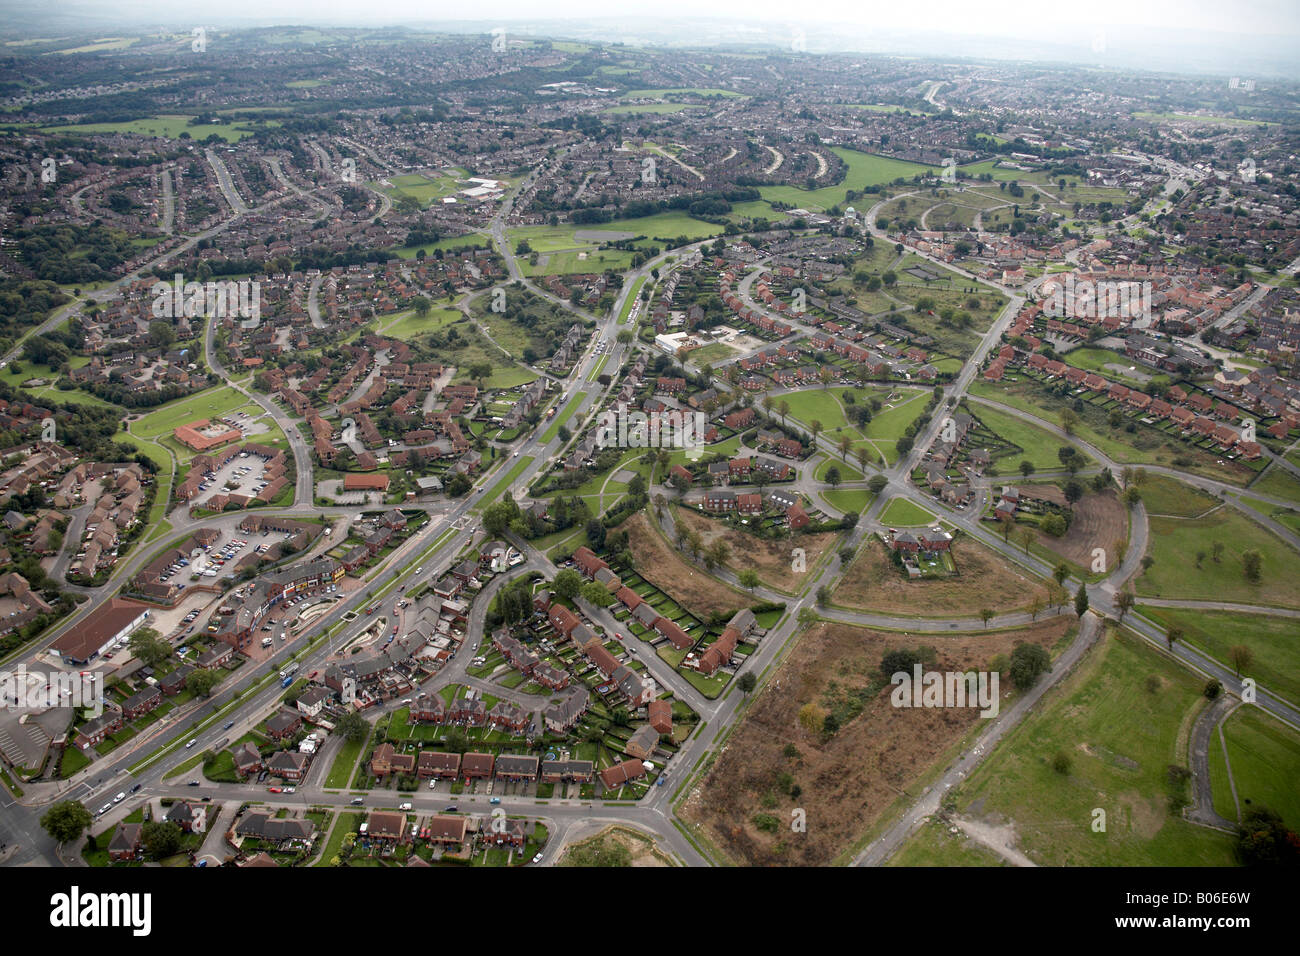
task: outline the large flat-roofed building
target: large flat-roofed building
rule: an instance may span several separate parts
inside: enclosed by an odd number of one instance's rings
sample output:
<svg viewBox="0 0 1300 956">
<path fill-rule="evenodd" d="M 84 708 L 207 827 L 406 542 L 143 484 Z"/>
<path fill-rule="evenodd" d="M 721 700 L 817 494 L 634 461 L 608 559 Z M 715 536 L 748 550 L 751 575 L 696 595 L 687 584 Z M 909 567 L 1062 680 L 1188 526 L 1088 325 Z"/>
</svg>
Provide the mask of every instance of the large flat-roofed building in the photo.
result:
<svg viewBox="0 0 1300 956">
<path fill-rule="evenodd" d="M 147 620 L 149 609 L 143 604 L 114 597 L 106 604 L 72 627 L 51 646 L 68 663 L 83 664 L 107 650 L 110 645 L 133 632 Z"/>
</svg>

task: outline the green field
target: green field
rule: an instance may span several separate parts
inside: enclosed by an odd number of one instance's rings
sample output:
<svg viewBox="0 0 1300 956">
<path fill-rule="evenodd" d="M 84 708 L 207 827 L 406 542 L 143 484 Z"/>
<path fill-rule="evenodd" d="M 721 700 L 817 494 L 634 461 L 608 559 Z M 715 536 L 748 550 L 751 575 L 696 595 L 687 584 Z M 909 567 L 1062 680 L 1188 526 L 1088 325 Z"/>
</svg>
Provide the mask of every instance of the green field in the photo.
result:
<svg viewBox="0 0 1300 956">
<path fill-rule="evenodd" d="M 846 190 L 860 190 L 867 186 L 889 183 L 900 177 L 910 179 L 913 175 L 935 172 L 937 167 L 897 160 L 843 148 L 836 147 L 831 150 L 845 162 L 847 170 L 844 180 L 836 185 L 822 187 L 811 191 L 798 187 L 785 185 L 760 187 L 760 194 L 764 200 L 786 203 L 793 207 L 819 211 L 824 211 L 836 205 L 844 205 Z"/>
<path fill-rule="evenodd" d="M 1280 498 L 1300 504 L 1300 480 L 1288 472 L 1275 465 L 1265 473 L 1263 477 L 1250 485 L 1250 490 L 1262 494 Z"/>
<path fill-rule="evenodd" d="M 708 98 L 712 97 L 737 98 L 744 94 L 729 90 L 694 87 L 682 88 L 638 89 L 628 91 L 621 96 L 623 100 L 640 99 L 667 98 L 686 95 Z"/>
<path fill-rule="evenodd" d="M 463 313 L 456 309 L 435 306 L 425 317 L 421 318 L 414 311 L 410 310 L 379 320 L 378 331 L 398 339 L 407 340 L 417 335 L 441 328 L 464 318 Z"/>
<path fill-rule="evenodd" d="M 453 195 L 463 188 L 461 182 L 470 175 L 464 170 L 457 167 L 442 171 L 439 175 L 413 174 L 394 176 L 387 180 L 388 187 L 376 182 L 368 184 L 371 188 L 385 193 L 395 200 L 409 196 L 418 200 L 422 208 L 427 208 L 433 203 Z"/>
<path fill-rule="evenodd" d="M 1223 737 L 1227 744 L 1227 761 L 1217 733 L 1212 735 L 1209 748 L 1211 781 L 1215 811 L 1229 820 L 1238 820 L 1238 803 L 1233 799 L 1228 777 L 1229 764 L 1242 816 L 1262 806 L 1274 810 L 1293 831 L 1300 830 L 1300 789 L 1296 785 L 1297 774 L 1300 770 L 1300 736 L 1268 714 L 1248 705 L 1235 710 L 1222 725 Z"/>
<path fill-rule="evenodd" d="M 1219 503 L 1214 497 L 1178 480 L 1160 474 L 1147 474 L 1139 483 L 1139 491 L 1148 515 L 1162 515 L 1186 517 L 1195 517 L 1202 514 Z"/>
<path fill-rule="evenodd" d="M 997 823 L 1013 823 L 1020 850 L 1042 866 L 1232 865 L 1235 837 L 1188 823 L 1170 810 L 1167 793 L 1167 767 L 1172 764 L 1186 765 L 1186 754 L 1179 751 L 1180 730 L 1193 709 L 1202 705 L 1202 678 L 1175 666 L 1139 639 L 1126 634 L 1105 637 L 1094 646 L 1073 674 L 997 746 L 993 754 L 954 794 L 959 811 Z M 1106 832 L 1093 832 L 1094 808 L 1106 811 Z M 1059 752 L 1068 756 L 1069 768 L 1064 774 L 1053 769 L 1052 761 Z M 1146 686 L 1149 674 L 1160 682 L 1153 690 Z"/>
<path fill-rule="evenodd" d="M 1166 630 L 1173 625 L 1184 631 L 1183 641 L 1197 648 L 1231 669 L 1229 648 L 1236 645 L 1247 647 L 1253 656 L 1253 662 L 1243 673 L 1274 693 L 1294 702 L 1300 701 L 1300 620 L 1281 616 L 1139 605 L 1139 613 Z"/>
<path fill-rule="evenodd" d="M 248 121 L 195 125 L 188 124 L 195 117 L 188 115 L 160 115 L 131 121 L 43 127 L 40 131 L 46 133 L 67 133 L 86 134 L 119 133 L 153 136 L 171 139 L 180 139 L 183 132 L 195 140 L 202 140 L 214 134 L 227 142 L 237 142 L 263 128 L 276 127 L 280 125 L 279 121 L 267 120 L 250 125 Z"/>
<path fill-rule="evenodd" d="M 1148 552 L 1154 559 L 1153 565 L 1137 579 L 1137 595 L 1174 599 L 1203 600 L 1207 598 L 1219 601 L 1300 608 L 1300 592 L 1294 584 L 1300 579 L 1300 555 L 1261 526 L 1232 509 L 1224 507 L 1202 517 L 1191 519 L 1156 517 L 1150 518 L 1150 544 Z M 1253 549 L 1262 555 L 1261 579 L 1259 583 L 1248 582 L 1243 572 L 1241 553 Z M 1219 563 L 1212 558 L 1214 541 L 1221 543 L 1224 550 Z M 1206 555 L 1197 569 L 1195 557 L 1200 550 Z"/>
<path fill-rule="evenodd" d="M 975 405 L 974 413 L 988 429 L 1004 440 L 1020 447 L 1023 453 L 1005 458 L 1005 467 L 999 461 L 999 472 L 1008 473 L 1018 469 L 1021 461 L 1029 460 L 1037 470 L 1057 469 L 1061 466 L 1057 451 L 1067 443 L 1041 428 L 986 406 Z"/>
<path fill-rule="evenodd" d="M 935 520 L 935 516 L 931 513 L 903 497 L 897 497 L 891 500 L 880 515 L 880 523 L 890 527 L 914 527 L 931 525 Z"/>
<path fill-rule="evenodd" d="M 1262 126 L 1276 125 L 1260 120 L 1253 120 L 1234 117 L 1213 115 L 1201 115 L 1173 112 L 1160 112 L 1139 111 L 1132 113 L 1133 119 L 1164 123 L 1187 123 L 1192 122 L 1210 125 L 1241 126 Z"/>
</svg>

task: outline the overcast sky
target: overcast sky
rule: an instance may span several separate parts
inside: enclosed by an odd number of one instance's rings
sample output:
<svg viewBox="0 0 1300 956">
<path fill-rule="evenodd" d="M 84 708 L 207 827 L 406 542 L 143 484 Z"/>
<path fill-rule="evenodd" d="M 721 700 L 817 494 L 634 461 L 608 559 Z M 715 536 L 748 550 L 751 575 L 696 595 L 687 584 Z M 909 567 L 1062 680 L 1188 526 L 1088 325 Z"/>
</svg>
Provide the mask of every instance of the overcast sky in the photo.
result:
<svg viewBox="0 0 1300 956">
<path fill-rule="evenodd" d="M 1253 72 L 1300 73 L 1300 0 L 1092 0 L 1069 4 L 1024 0 L 715 0 L 498 0 L 485 4 L 423 0 L 203 0 L 0 0 L 0 32 L 44 35 L 147 26 L 179 28 L 295 24 L 330 26 L 434 26 L 485 33 L 496 26 L 541 36 L 549 32 L 547 21 L 555 21 L 553 35 L 713 45 L 761 40 L 783 44 L 785 37 L 805 34 L 808 52 L 842 49 L 875 52 L 1045 60 L 1059 59 L 1062 50 L 1081 49 L 1083 61 L 1097 65 L 1249 74 Z M 692 27 L 691 18 L 708 18 L 708 27 Z"/>
<path fill-rule="evenodd" d="M 700 16 L 744 22 L 765 21 L 784 24 L 845 22 L 865 27 L 921 28 L 943 32 L 1031 36 L 1044 29 L 1072 29 L 1087 35 L 1098 25 L 1114 29 L 1185 30 L 1253 34 L 1264 36 L 1300 35 L 1300 4 L 1293 0 L 1093 0 L 1081 3 L 1046 3 L 1041 0 L 927 0 L 903 3 L 896 0 L 713 0 L 707 4 L 694 0 L 498 0 L 481 5 L 441 0 L 218 0 L 55 0 L 45 3 L 3 3 L 14 16 L 25 8 L 29 19 L 66 12 L 96 12 L 109 19 L 153 19 L 164 23 L 187 22 L 196 18 L 215 20 L 247 19 L 268 22 L 347 22 L 357 25 L 448 20 L 481 20 L 600 19 L 623 16 L 662 19 Z"/>
</svg>

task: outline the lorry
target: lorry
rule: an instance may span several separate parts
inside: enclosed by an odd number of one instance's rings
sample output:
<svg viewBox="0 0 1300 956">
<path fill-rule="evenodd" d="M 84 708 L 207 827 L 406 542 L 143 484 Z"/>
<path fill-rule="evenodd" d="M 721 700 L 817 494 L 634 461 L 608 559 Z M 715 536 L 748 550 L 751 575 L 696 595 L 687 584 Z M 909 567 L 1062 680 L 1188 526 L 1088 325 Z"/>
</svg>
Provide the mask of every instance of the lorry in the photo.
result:
<svg viewBox="0 0 1300 956">
<path fill-rule="evenodd" d="M 293 682 L 293 677 L 290 675 L 284 677 L 281 682 L 281 688 L 288 688 Z"/>
</svg>

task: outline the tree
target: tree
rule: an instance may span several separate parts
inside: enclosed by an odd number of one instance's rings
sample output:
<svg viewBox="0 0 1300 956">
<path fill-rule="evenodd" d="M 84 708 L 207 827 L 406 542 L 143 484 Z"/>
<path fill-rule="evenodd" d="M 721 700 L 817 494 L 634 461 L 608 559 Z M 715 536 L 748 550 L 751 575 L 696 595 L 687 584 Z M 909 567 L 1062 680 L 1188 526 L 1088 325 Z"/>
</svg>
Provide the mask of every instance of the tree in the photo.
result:
<svg viewBox="0 0 1300 956">
<path fill-rule="evenodd" d="M 1015 686 L 1023 691 L 1035 685 L 1041 674 L 1050 668 L 1050 658 L 1046 650 L 1039 645 L 1030 643 L 1020 643 L 1012 651 L 1009 672 Z"/>
<path fill-rule="evenodd" d="M 1136 486 L 1130 486 L 1123 491 L 1123 499 L 1126 505 L 1130 508 L 1135 508 L 1141 501 L 1141 493 Z"/>
<path fill-rule="evenodd" d="M 984 608 L 980 610 L 979 615 L 986 629 L 991 620 L 995 615 L 995 611 L 989 608 Z"/>
<path fill-rule="evenodd" d="M 737 680 L 737 685 L 743 694 L 747 696 L 755 689 L 757 681 L 753 671 L 745 671 Z"/>
<path fill-rule="evenodd" d="M 556 595 L 566 600 L 572 601 L 578 594 L 583 584 L 583 579 L 580 573 L 574 569 L 566 568 L 557 572 L 552 586 Z"/>
<path fill-rule="evenodd" d="M 423 295 L 417 295 L 412 304 L 414 311 L 419 318 L 425 318 L 431 310 L 431 303 L 429 299 Z"/>
<path fill-rule="evenodd" d="M 589 603 L 599 607 L 605 607 L 611 602 L 611 595 L 605 586 L 594 580 L 583 584 L 580 592 L 583 599 Z"/>
<path fill-rule="evenodd" d="M 444 747 L 450 752 L 463 754 L 469 749 L 471 743 L 465 730 L 459 727 L 453 727 L 448 733 L 443 742 Z M 604 738 L 604 730 L 602 726 L 598 739 Z"/>
<path fill-rule="evenodd" d="M 370 725 L 360 713 L 355 711 L 350 711 L 336 722 L 334 732 L 341 735 L 346 740 L 353 743 L 363 742 L 368 736 L 370 731 Z"/>
<path fill-rule="evenodd" d="M 588 541 L 591 548 L 595 551 L 601 551 L 604 547 L 606 532 L 604 524 L 598 518 L 593 518 L 587 522 L 585 529 Z"/>
<path fill-rule="evenodd" d="M 1063 491 L 1065 497 L 1068 503 L 1072 505 L 1078 502 L 1083 496 L 1085 490 L 1082 484 L 1075 480 L 1066 481 Z"/>
<path fill-rule="evenodd" d="M 1252 549 L 1243 552 L 1241 556 L 1243 564 L 1243 572 L 1247 580 L 1253 583 L 1258 583 L 1261 577 L 1262 559 L 1260 552 Z"/>
<path fill-rule="evenodd" d="M 149 859 L 156 861 L 175 854 L 180 849 L 182 830 L 178 825 L 169 821 L 150 821 L 143 824 L 141 832 L 141 839 Z"/>
<path fill-rule="evenodd" d="M 1058 585 L 1063 585 L 1065 580 L 1069 577 L 1070 571 L 1068 565 L 1061 563 L 1053 569 L 1053 577 Z"/>
<path fill-rule="evenodd" d="M 833 487 L 837 487 L 842 481 L 842 477 L 839 469 L 835 466 L 831 466 L 826 473 L 825 478 L 826 482 Z"/>
<path fill-rule="evenodd" d="M 1300 863 L 1300 837 L 1286 826 L 1280 816 L 1271 809 L 1262 806 L 1251 809 L 1238 827 L 1238 840 L 1237 851 L 1239 858 L 1244 865 L 1274 868 L 1285 867 L 1294 873 L 1294 867 Z"/>
<path fill-rule="evenodd" d="M 1253 661 L 1253 653 L 1250 648 L 1244 645 L 1233 645 L 1228 650 L 1228 656 L 1238 678 L 1240 678 L 1242 671 L 1250 666 Z"/>
<path fill-rule="evenodd" d="M 496 536 L 503 534 L 510 526 L 513 521 L 521 515 L 520 509 L 513 498 L 507 497 L 490 505 L 483 510 L 482 515 L 483 526 L 489 534 Z"/>
<path fill-rule="evenodd" d="M 1081 581 L 1075 595 L 1074 605 L 1077 616 L 1080 618 L 1086 613 L 1089 607 L 1089 600 L 1085 584 Z"/>
<path fill-rule="evenodd" d="M 1020 462 L 1019 469 L 1023 477 L 1027 478 L 1036 471 L 1035 465 L 1027 459 L 1024 459 Z"/>
<path fill-rule="evenodd" d="M 186 678 L 186 688 L 197 697 L 209 697 L 212 691 L 221 681 L 221 675 L 215 670 L 200 669 L 192 671 Z"/>
<path fill-rule="evenodd" d="M 1213 561 L 1217 564 L 1221 562 L 1221 559 L 1224 552 L 1224 546 L 1222 542 L 1218 541 L 1214 541 L 1211 548 Z"/>
<path fill-rule="evenodd" d="M 759 577 L 756 571 L 752 568 L 744 568 L 737 573 L 738 580 L 741 585 L 752 591 L 759 583 Z"/>
<path fill-rule="evenodd" d="M 54 804 L 40 819 L 41 825 L 51 837 L 59 843 L 67 843 L 77 840 L 85 830 L 93 823 L 94 817 L 84 805 L 77 801 L 68 800 Z"/>
<path fill-rule="evenodd" d="M 1028 609 L 1031 614 L 1031 620 L 1036 620 L 1037 614 L 1042 612 L 1043 608 L 1043 600 L 1040 596 L 1036 596 L 1032 599 Z"/>
<path fill-rule="evenodd" d="M 1166 637 L 1168 646 L 1171 651 L 1175 643 L 1182 639 L 1184 635 L 1182 628 L 1175 626 L 1170 626 L 1166 632 Z"/>
<path fill-rule="evenodd" d="M 878 495 L 888 485 L 888 478 L 884 475 L 878 474 L 873 476 L 868 482 L 868 488 L 874 494 Z"/>
<path fill-rule="evenodd" d="M 157 631 L 151 628 L 140 628 L 130 637 L 129 644 L 130 653 L 145 665 L 153 667 L 172 656 L 171 646 L 165 641 L 161 639 Z"/>
<path fill-rule="evenodd" d="M 1119 620 L 1122 623 L 1127 612 L 1132 609 L 1135 603 L 1135 596 L 1133 592 L 1129 590 L 1123 590 L 1117 595 L 1116 602 L 1119 613 Z"/>
</svg>

